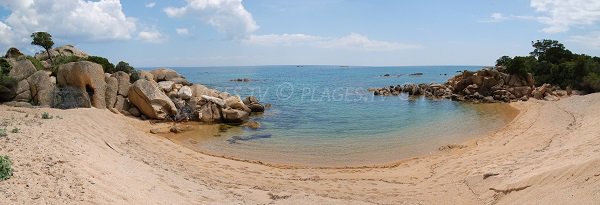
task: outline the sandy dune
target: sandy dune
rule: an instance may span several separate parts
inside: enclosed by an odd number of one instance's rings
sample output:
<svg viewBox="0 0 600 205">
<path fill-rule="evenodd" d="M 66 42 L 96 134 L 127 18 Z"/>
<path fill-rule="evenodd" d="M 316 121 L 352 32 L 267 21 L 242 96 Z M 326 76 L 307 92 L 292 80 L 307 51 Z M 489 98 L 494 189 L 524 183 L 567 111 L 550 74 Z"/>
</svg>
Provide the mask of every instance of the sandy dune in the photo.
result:
<svg viewBox="0 0 600 205">
<path fill-rule="evenodd" d="M 14 177 L 0 183 L 0 204 L 59 204 L 68 203 L 131 204 L 333 204 L 590 204 L 600 204 L 600 94 L 566 98 L 556 102 L 531 100 L 512 104 L 521 111 L 517 118 L 500 131 L 465 143 L 469 147 L 406 160 L 386 167 L 353 169 L 284 169 L 208 156 L 181 147 L 164 138 L 146 132 L 151 128 L 161 126 L 114 114 L 107 110 L 91 109 L 64 110 L 15 108 L 0 106 L 0 127 L 21 128 L 20 132 L 0 139 L 0 154 L 10 156 L 14 164 Z M 51 113 L 54 119 L 42 119 L 38 116 L 43 112 Z"/>
</svg>

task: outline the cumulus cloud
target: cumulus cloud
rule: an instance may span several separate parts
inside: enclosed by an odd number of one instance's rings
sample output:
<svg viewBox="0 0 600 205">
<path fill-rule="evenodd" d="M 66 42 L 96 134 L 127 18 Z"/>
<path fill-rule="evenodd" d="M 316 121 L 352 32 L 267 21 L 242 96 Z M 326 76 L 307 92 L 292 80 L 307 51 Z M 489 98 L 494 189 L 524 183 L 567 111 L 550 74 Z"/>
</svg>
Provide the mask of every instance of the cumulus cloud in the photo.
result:
<svg viewBox="0 0 600 205">
<path fill-rule="evenodd" d="M 533 8 L 538 12 L 544 14 L 544 15 L 537 18 L 541 23 L 548 25 L 542 30 L 547 33 L 559 33 L 568 31 L 571 27 L 592 25 L 600 20 L 600 1 L 596 0 L 531 0 L 530 5 Z"/>
<path fill-rule="evenodd" d="M 168 7 L 163 10 L 170 17 L 182 17 L 188 15 L 192 15 L 200 17 L 204 23 L 206 23 L 216 28 L 220 32 L 231 38 L 242 38 L 246 37 L 258 29 L 258 26 L 251 15 L 242 4 L 242 0 L 186 0 L 186 5 L 182 7 Z"/>
<path fill-rule="evenodd" d="M 186 28 L 176 28 L 176 33 L 180 35 L 189 35 L 190 33 L 188 29 Z"/>
<path fill-rule="evenodd" d="M 145 3 L 145 7 L 150 8 L 152 8 L 156 6 L 156 2 L 150 2 L 146 4 Z"/>
<path fill-rule="evenodd" d="M 130 39 L 136 28 L 136 24 L 135 19 L 126 16 L 123 12 L 122 6 L 119 0 L 106 0 L 94 1 L 72 0 L 2 0 L 0 5 L 6 8 L 10 11 L 8 16 L 2 21 L 0 21 L 0 43 L 7 45 L 21 44 L 30 41 L 29 37 L 32 32 L 41 31 L 47 31 L 56 37 L 69 38 L 77 38 L 86 41 L 97 41 L 121 39 Z"/>
<path fill-rule="evenodd" d="M 157 31 L 141 31 L 143 32 L 139 32 L 138 35 L 139 40 L 150 43 L 160 43 L 165 41 L 166 39 L 166 37 L 164 35 Z"/>
<path fill-rule="evenodd" d="M 392 51 L 419 48 L 420 46 L 417 45 L 405 44 L 395 42 L 381 41 L 370 39 L 366 36 L 356 33 L 352 33 L 346 36 L 334 38 L 317 36 L 302 34 L 284 34 L 252 35 L 243 41 L 245 44 L 268 46 L 307 46 L 319 48 L 352 50 L 371 51 Z"/>
</svg>

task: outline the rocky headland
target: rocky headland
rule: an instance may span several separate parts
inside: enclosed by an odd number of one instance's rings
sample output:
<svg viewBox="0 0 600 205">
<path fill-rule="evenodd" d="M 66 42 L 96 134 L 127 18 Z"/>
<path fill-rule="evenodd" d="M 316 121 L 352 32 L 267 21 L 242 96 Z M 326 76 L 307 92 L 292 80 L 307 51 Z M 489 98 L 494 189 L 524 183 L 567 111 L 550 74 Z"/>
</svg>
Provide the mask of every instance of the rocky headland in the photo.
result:
<svg viewBox="0 0 600 205">
<path fill-rule="evenodd" d="M 488 103 L 505 102 L 526 101 L 530 98 L 540 99 L 553 101 L 557 100 L 561 97 L 568 96 L 579 92 L 570 90 L 560 90 L 560 88 L 546 84 L 536 87 L 534 78 L 532 74 L 522 75 L 506 73 L 504 67 L 499 66 L 497 67 L 489 67 L 476 71 L 464 71 L 449 79 L 446 83 L 442 84 L 433 83 L 429 84 L 412 84 L 396 85 L 379 88 L 372 88 L 368 89 L 377 96 L 397 96 L 404 93 L 410 96 L 424 96 L 431 99 L 440 99 L 444 98 L 458 101 L 478 103 Z"/>
<path fill-rule="evenodd" d="M 30 107 L 35 106 L 65 109 L 76 108 L 91 108 L 108 109 L 113 112 L 145 119 L 149 119 L 169 121 L 197 121 L 211 123 L 243 123 L 251 113 L 259 113 L 264 112 L 265 106 L 261 104 L 257 98 L 250 96 L 243 98 L 190 82 L 183 76 L 170 68 L 159 68 L 151 71 L 135 70 L 129 73 L 122 71 L 108 73 L 101 64 L 88 61 L 89 55 L 82 51 L 70 45 L 65 45 L 48 51 L 55 61 L 51 60 L 46 52 L 36 54 L 35 57 L 26 56 L 15 48 L 10 48 L 4 57 L 0 59 L 3 63 L 3 71 L 7 76 L 0 85 L 0 101 L 9 106 Z M 60 63 L 60 58 L 67 59 L 74 62 Z"/>
</svg>

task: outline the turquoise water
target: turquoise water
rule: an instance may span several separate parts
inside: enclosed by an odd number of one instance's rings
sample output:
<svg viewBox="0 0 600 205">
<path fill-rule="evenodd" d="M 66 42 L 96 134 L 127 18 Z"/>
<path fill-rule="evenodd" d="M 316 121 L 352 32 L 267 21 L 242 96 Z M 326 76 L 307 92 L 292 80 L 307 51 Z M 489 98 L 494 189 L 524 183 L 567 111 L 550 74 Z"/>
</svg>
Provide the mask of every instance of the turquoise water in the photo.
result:
<svg viewBox="0 0 600 205">
<path fill-rule="evenodd" d="M 272 104 L 272 108 L 262 115 L 253 115 L 251 119 L 262 124 L 262 128 L 258 130 L 250 130 L 237 127 L 216 136 L 206 136 L 201 133 L 189 138 L 201 143 L 189 144 L 195 149 L 214 154 L 242 159 L 257 160 L 273 163 L 304 165 L 350 166 L 385 163 L 430 152 L 445 144 L 462 142 L 470 137 L 483 134 L 499 128 L 505 124 L 507 119 L 506 106 L 484 106 L 458 103 L 447 100 L 412 99 L 407 96 L 389 97 L 374 96 L 366 90 L 371 87 L 379 87 L 409 83 L 442 83 L 459 71 L 480 69 L 472 66 L 382 67 L 301 66 L 260 66 L 250 67 L 174 68 L 194 83 L 200 83 L 212 88 L 242 96 L 255 95 L 262 102 Z M 269 135 L 271 137 L 233 143 L 226 141 L 233 136 L 249 136 L 255 134 Z M 250 78 L 251 82 L 231 82 L 237 78 Z M 408 75 L 417 72 L 424 75 Z M 390 77 L 382 76 L 390 73 Z"/>
</svg>

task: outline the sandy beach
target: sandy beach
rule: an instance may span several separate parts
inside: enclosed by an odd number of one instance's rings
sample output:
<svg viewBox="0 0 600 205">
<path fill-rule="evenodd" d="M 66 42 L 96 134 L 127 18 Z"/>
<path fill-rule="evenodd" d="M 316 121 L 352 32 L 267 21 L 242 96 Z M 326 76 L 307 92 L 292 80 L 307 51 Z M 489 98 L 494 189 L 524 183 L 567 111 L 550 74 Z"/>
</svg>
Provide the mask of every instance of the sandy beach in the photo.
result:
<svg viewBox="0 0 600 205">
<path fill-rule="evenodd" d="M 326 169 L 322 168 L 296 168 L 274 167 L 210 156 L 189 150 L 162 137 L 148 133 L 150 129 L 165 126 L 119 115 L 104 109 L 76 109 L 68 110 L 19 108 L 0 106 L 0 124 L 8 130 L 19 128 L 19 132 L 0 138 L 0 155 L 8 155 L 13 161 L 14 177 L 0 183 L 0 204 L 588 204 L 600 202 L 600 97 L 600 93 L 583 96 L 574 96 L 556 101 L 533 100 L 511 103 L 520 112 L 514 120 L 497 132 L 463 143 L 467 147 L 452 149 L 379 167 Z M 46 111 L 54 118 L 45 120 L 39 116 Z"/>
</svg>

